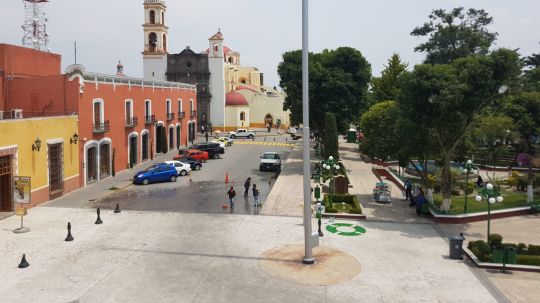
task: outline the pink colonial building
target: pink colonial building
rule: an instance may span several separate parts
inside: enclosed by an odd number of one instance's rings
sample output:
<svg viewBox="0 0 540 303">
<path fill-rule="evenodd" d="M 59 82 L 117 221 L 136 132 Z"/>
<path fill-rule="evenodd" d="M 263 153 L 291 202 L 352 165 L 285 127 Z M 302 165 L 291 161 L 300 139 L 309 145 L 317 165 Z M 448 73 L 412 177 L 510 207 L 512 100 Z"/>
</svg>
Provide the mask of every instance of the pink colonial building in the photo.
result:
<svg viewBox="0 0 540 303">
<path fill-rule="evenodd" d="M 78 115 L 79 178 L 81 186 L 112 176 L 113 170 L 118 172 L 151 159 L 157 154 L 165 153 L 185 145 L 195 137 L 196 121 L 196 86 L 182 83 L 133 78 L 123 75 L 120 63 L 116 75 L 108 75 L 89 72 L 81 65 L 72 65 L 67 68 L 65 74 L 53 73 L 42 75 L 29 76 L 11 84 L 9 107 L 19 109 L 33 116 L 42 116 L 63 114 Z M 60 56 L 37 51 L 25 52 L 25 48 L 10 46 L 21 56 L 28 54 L 28 58 L 20 60 L 31 62 L 39 62 L 55 70 L 60 70 Z"/>
</svg>

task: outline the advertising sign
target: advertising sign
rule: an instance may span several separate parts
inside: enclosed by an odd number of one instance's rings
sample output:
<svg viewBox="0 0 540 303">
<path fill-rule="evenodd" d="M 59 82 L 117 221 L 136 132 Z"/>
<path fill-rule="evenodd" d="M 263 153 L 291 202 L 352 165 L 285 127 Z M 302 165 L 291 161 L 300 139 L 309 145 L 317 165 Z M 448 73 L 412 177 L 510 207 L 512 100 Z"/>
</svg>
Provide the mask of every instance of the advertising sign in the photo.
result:
<svg viewBox="0 0 540 303">
<path fill-rule="evenodd" d="M 31 177 L 15 176 L 14 179 L 14 201 L 17 203 L 25 204 L 30 203 L 31 185 Z"/>
</svg>

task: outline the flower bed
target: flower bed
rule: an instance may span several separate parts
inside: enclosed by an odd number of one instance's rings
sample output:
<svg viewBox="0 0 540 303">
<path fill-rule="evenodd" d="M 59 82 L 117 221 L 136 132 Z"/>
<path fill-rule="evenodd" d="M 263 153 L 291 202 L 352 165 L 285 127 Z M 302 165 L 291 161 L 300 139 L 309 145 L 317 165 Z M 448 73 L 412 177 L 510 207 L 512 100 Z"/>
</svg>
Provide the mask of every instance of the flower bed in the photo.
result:
<svg viewBox="0 0 540 303">
<path fill-rule="evenodd" d="M 325 213 L 341 213 L 358 214 L 362 214 L 362 210 L 358 199 L 355 195 L 343 194 L 325 194 L 323 200 L 323 204 L 325 207 Z"/>
<path fill-rule="evenodd" d="M 504 250 L 511 249 L 512 253 L 509 256 L 507 263 L 514 263 L 522 265 L 527 265 L 540 266 L 540 245 L 533 245 L 531 244 L 527 245 L 523 243 L 516 244 L 514 243 L 502 243 L 502 236 L 497 234 L 490 235 L 490 240 L 492 244 L 492 250 L 484 240 L 470 241 L 467 248 L 481 261 L 485 262 L 502 263 L 502 255 Z M 515 259 L 511 256 L 515 256 Z"/>
</svg>

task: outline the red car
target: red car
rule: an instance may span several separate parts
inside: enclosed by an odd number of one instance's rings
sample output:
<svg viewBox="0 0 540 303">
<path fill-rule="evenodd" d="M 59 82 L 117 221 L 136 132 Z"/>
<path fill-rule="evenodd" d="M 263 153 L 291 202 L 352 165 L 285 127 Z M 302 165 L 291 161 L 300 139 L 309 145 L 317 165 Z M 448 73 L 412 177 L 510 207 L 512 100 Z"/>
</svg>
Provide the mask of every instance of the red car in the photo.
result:
<svg viewBox="0 0 540 303">
<path fill-rule="evenodd" d="M 209 158 L 208 152 L 204 151 L 194 150 L 189 149 L 191 150 L 186 150 L 182 151 L 182 155 L 178 155 L 174 157 L 174 160 L 176 160 L 183 157 L 190 157 L 197 160 L 202 162 L 206 162 Z"/>
</svg>

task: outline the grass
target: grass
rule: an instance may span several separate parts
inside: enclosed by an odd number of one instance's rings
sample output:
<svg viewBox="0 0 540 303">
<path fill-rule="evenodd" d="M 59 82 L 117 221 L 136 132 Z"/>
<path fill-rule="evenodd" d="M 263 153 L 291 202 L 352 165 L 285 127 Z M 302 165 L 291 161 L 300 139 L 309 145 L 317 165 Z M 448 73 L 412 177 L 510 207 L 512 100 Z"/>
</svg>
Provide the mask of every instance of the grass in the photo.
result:
<svg viewBox="0 0 540 303">
<path fill-rule="evenodd" d="M 502 203 L 496 203 L 491 205 L 491 210 L 497 210 L 517 207 L 528 206 L 527 199 L 527 193 L 525 192 L 508 191 L 503 189 L 502 191 L 502 195 L 504 199 Z M 467 213 L 470 213 L 487 211 L 487 203 L 484 199 L 481 203 L 475 200 L 476 192 L 467 196 Z M 449 214 L 463 214 L 464 212 L 465 196 L 453 196 Z M 435 205 L 440 206 L 442 202 L 442 194 L 434 194 L 433 196 Z M 540 198 L 536 195 L 533 203 L 540 203 Z"/>
</svg>

